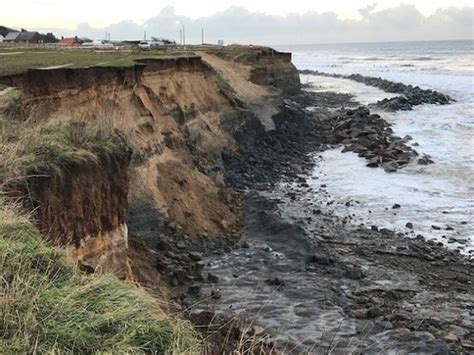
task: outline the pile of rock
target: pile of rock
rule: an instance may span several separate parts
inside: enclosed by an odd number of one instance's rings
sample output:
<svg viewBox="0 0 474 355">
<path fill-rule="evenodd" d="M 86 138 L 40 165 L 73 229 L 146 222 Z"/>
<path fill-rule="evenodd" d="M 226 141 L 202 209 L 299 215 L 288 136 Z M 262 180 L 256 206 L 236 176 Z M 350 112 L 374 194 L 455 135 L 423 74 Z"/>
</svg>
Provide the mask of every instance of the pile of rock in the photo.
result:
<svg viewBox="0 0 474 355">
<path fill-rule="evenodd" d="M 351 151 L 368 160 L 367 167 L 382 167 L 388 172 L 393 172 L 406 165 L 419 154 L 406 143 L 413 138 L 409 136 L 402 138 L 395 136 L 389 124 L 377 114 L 371 114 L 369 110 L 365 107 L 360 107 L 354 110 L 343 111 L 331 119 L 330 126 L 334 142 L 345 146 L 344 151 Z"/>
<path fill-rule="evenodd" d="M 448 96 L 437 91 L 426 89 L 422 89 L 417 86 L 407 85 L 398 82 L 394 82 L 380 78 L 364 76 L 359 74 L 344 75 L 338 74 L 330 74 L 317 71 L 307 70 L 303 70 L 299 73 L 347 79 L 362 83 L 369 86 L 376 87 L 388 93 L 396 93 L 402 95 L 400 96 L 382 100 L 377 102 L 376 105 L 381 108 L 388 111 L 411 110 L 415 106 L 423 104 L 435 104 L 444 105 L 448 104 L 454 100 Z"/>
</svg>

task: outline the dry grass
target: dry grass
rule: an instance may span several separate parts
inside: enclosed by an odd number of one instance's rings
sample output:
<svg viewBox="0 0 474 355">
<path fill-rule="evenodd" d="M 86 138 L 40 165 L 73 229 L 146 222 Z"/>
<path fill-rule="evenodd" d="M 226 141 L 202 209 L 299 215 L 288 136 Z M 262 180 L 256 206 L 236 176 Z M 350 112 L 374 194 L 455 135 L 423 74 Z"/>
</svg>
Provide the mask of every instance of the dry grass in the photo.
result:
<svg viewBox="0 0 474 355">
<path fill-rule="evenodd" d="M 68 263 L 63 253 L 48 246 L 27 217 L 10 207 L 3 207 L 0 212 L 0 353 L 142 353 L 175 354 L 198 353 L 200 345 L 198 338 L 188 323 L 169 319 L 160 311 L 151 297 L 133 286 L 122 282 L 111 275 L 85 275 Z"/>
<path fill-rule="evenodd" d="M 4 119 L 0 119 L 0 184 L 6 185 L 11 184 L 21 184 L 29 178 L 35 176 L 49 176 L 53 178 L 59 178 L 71 168 L 96 164 L 111 164 L 129 153 L 128 144 L 122 135 L 105 128 L 76 122 L 69 122 L 61 124 L 30 124 L 26 122 L 18 122 Z"/>
<path fill-rule="evenodd" d="M 92 164 L 115 164 L 120 157 L 129 154 L 128 144 L 120 134 L 104 127 L 94 126 L 75 122 L 34 124 L 0 118 L 0 354 L 25 353 L 53 354 L 74 353 L 121 353 L 191 354 L 200 353 L 200 340 L 189 323 L 167 317 L 153 298 L 142 290 L 119 280 L 113 275 L 86 275 L 69 262 L 63 252 L 48 245 L 26 215 L 17 207 L 6 201 L 4 192 L 12 187 L 26 182 L 32 177 L 40 175 L 59 180 L 71 168 L 88 167 Z"/>
</svg>

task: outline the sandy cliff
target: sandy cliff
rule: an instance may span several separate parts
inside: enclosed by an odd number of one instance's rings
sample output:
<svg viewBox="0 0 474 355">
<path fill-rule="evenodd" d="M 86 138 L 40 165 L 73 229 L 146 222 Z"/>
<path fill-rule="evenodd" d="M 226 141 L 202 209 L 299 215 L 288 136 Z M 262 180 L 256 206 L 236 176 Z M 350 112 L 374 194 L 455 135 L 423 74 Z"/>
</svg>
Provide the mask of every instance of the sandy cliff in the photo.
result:
<svg viewBox="0 0 474 355">
<path fill-rule="evenodd" d="M 129 167 L 126 160 L 113 167 L 101 166 L 70 170 L 61 186 L 46 178 L 35 182 L 34 193 L 39 227 L 55 241 L 68 246 L 72 259 L 98 270 L 123 270 L 128 268 L 124 251 L 129 237 L 140 238 L 152 243 L 169 231 L 181 233 L 185 237 L 206 237 L 213 238 L 238 233 L 240 210 L 239 194 L 225 186 L 221 152 L 237 149 L 234 133 L 250 119 L 260 116 L 265 127 L 272 129 L 272 115 L 279 113 L 275 107 L 285 82 L 294 87 L 299 85 L 298 74 L 287 57 L 273 57 L 266 55 L 251 64 L 212 54 L 203 54 L 204 60 L 195 55 L 155 60 L 143 60 L 131 68 L 99 67 L 79 69 L 31 70 L 23 75 L 2 78 L 1 83 L 21 88 L 21 94 L 16 114 L 29 122 L 85 122 L 116 129 L 126 137 L 133 151 Z"/>
</svg>

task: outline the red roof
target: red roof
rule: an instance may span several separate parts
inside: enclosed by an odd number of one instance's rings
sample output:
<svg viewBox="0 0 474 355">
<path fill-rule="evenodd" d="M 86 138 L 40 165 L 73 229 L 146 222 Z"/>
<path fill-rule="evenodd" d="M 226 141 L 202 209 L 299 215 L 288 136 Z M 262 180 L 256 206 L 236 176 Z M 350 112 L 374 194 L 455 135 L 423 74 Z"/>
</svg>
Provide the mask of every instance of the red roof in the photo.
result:
<svg viewBox="0 0 474 355">
<path fill-rule="evenodd" d="M 60 43 L 68 45 L 72 45 L 81 44 L 82 42 L 81 40 L 76 37 L 71 37 L 67 38 L 62 38 L 60 42 Z"/>
</svg>

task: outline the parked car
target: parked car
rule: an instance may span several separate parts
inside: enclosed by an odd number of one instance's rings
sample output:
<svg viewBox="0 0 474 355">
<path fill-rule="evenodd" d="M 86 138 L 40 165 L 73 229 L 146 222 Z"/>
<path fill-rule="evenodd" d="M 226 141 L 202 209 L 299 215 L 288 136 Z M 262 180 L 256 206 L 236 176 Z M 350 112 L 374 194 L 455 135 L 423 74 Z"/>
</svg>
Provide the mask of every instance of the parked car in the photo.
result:
<svg viewBox="0 0 474 355">
<path fill-rule="evenodd" d="M 164 43 L 160 41 L 146 40 L 142 40 L 144 41 L 140 41 L 140 42 L 138 45 L 140 49 L 144 49 L 145 50 L 165 44 Z"/>
</svg>

